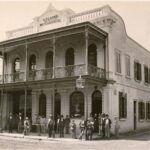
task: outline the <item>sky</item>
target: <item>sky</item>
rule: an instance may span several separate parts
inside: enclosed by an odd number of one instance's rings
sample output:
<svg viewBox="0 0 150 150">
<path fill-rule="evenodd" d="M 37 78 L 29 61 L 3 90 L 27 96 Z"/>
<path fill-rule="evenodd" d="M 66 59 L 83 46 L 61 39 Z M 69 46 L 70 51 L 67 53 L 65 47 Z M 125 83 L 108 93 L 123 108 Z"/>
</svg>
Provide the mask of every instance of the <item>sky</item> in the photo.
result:
<svg viewBox="0 0 150 150">
<path fill-rule="evenodd" d="M 66 1 L 60 0 L 51 0 L 47 1 L 43 0 L 35 1 L 37 0 L 25 0 L 27 1 L 20 0 L 16 1 L 12 0 L 6 1 L 8 0 L 0 0 L 0 41 L 2 41 L 6 39 L 5 34 L 5 32 L 15 29 L 21 28 L 26 26 L 32 22 L 33 18 L 42 14 L 47 8 L 50 2 L 56 9 L 60 10 L 64 8 L 70 8 L 76 12 L 82 12 L 88 10 L 95 9 L 93 8 L 98 8 L 105 5 L 110 5 L 112 9 L 118 13 L 123 19 L 125 23 L 127 34 L 136 41 L 144 47 L 150 51 L 150 0 L 148 1 L 116 1 L 110 1 L 104 0 L 106 1 L 98 0 L 97 1 L 91 0 L 79 0 L 70 0 Z"/>
<path fill-rule="evenodd" d="M 0 0 L 0 41 L 6 40 L 5 39 L 5 32 L 7 31 L 24 27 L 31 23 L 34 17 L 40 15 L 45 11 L 49 4 L 50 3 L 57 9 L 70 8 L 74 10 L 76 12 L 80 12 L 100 7 L 104 5 L 110 5 L 114 11 L 116 11 L 123 19 L 125 23 L 127 32 L 128 35 L 144 47 L 149 50 L 150 50 L 150 1 L 100 1 L 102 0 L 94 1 L 87 0 L 80 1 L 76 0 L 76 1 L 71 0 L 67 1 L 59 0 L 60 1 L 55 0 L 43 1 L 45 0 L 34 1 L 36 0 L 31 1 L 27 0 L 26 1 L 20 0 L 16 1 L 12 0 L 6 1 L 8 0 Z"/>
</svg>

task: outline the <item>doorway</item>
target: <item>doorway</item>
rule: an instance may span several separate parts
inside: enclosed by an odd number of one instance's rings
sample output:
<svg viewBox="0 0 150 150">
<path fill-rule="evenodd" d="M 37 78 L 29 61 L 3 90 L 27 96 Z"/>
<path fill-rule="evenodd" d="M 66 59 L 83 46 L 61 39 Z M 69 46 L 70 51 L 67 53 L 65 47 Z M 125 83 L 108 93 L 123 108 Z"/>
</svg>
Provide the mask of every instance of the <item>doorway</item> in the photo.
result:
<svg viewBox="0 0 150 150">
<path fill-rule="evenodd" d="M 136 122 L 137 124 L 137 102 L 135 100 L 133 106 L 134 104 L 134 110 L 133 114 L 134 120 L 134 130 L 136 130 L 137 126 Z"/>
<path fill-rule="evenodd" d="M 92 94 L 92 115 L 94 116 L 96 113 L 97 115 L 102 113 L 102 95 L 100 91 L 97 90 L 93 92 L 95 93 Z"/>
<path fill-rule="evenodd" d="M 61 115 L 61 98 L 59 93 L 55 93 L 55 101 L 54 108 L 55 106 L 54 111 L 55 119 L 59 116 Z"/>
</svg>

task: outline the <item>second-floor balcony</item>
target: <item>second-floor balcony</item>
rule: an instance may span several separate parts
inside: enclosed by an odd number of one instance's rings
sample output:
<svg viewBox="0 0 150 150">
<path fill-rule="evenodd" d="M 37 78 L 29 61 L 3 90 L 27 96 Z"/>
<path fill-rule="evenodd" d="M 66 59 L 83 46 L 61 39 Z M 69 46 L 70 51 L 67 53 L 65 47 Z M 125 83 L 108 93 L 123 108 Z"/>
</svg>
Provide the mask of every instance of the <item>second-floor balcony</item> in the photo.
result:
<svg viewBox="0 0 150 150">
<path fill-rule="evenodd" d="M 27 81 L 35 81 L 46 80 L 56 78 L 76 77 L 82 75 L 88 75 L 97 78 L 102 79 L 106 79 L 106 74 L 105 69 L 102 69 L 95 66 L 89 65 L 88 66 L 88 73 L 86 73 L 86 65 L 84 64 L 80 64 L 82 65 L 72 65 L 64 67 L 47 68 L 43 69 L 36 70 L 32 70 L 28 72 L 27 73 Z M 0 77 L 0 83 L 2 84 L 4 80 L 4 83 L 12 83 L 25 82 L 25 72 L 15 72 L 17 73 L 10 74 L 6 74 L 4 75 L 4 79 L 2 75 Z"/>
</svg>

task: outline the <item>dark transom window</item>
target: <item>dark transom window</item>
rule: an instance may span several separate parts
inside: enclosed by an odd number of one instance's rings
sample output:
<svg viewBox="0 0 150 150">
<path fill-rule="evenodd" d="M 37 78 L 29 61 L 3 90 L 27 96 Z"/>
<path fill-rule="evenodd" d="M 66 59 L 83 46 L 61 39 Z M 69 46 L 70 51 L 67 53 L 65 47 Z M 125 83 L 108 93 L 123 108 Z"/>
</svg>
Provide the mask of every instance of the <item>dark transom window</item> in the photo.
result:
<svg viewBox="0 0 150 150">
<path fill-rule="evenodd" d="M 36 56 L 35 55 L 31 55 L 29 61 L 29 70 L 35 70 L 36 68 Z"/>
<path fill-rule="evenodd" d="M 97 48 L 95 44 L 91 44 L 90 46 L 89 44 L 88 51 L 88 64 L 90 65 L 97 66 Z"/>
<path fill-rule="evenodd" d="M 51 51 L 47 52 L 46 57 L 45 68 L 52 68 L 53 66 L 53 53 L 54 52 Z"/>
<path fill-rule="evenodd" d="M 66 52 L 65 61 L 66 66 L 73 65 L 74 65 L 74 49 L 72 48 L 68 48 Z"/>
</svg>

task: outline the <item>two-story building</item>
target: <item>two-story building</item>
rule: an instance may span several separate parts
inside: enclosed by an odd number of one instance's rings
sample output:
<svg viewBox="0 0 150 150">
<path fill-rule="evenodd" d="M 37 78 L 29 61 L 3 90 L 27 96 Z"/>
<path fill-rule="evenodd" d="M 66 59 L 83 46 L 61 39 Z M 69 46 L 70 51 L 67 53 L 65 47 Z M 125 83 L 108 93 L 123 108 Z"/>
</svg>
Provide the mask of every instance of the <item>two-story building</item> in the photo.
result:
<svg viewBox="0 0 150 150">
<path fill-rule="evenodd" d="M 112 120 L 112 132 L 114 127 L 114 117 L 117 116 L 121 127 L 119 131 L 124 132 L 141 129 L 148 128 L 150 124 L 150 60 L 150 52 L 145 49 L 127 35 L 124 23 L 121 17 L 108 6 L 103 7 L 80 13 L 74 13 L 71 9 L 57 10 L 50 4 L 48 9 L 40 16 L 33 19 L 33 22 L 26 27 L 19 29 L 7 32 L 7 40 L 0 43 L 0 49 L 3 60 L 3 73 L 1 76 L 0 88 L 1 92 L 0 106 L 1 110 L 1 122 L 4 129 L 7 125 L 7 119 L 10 112 L 17 115 L 20 111 L 24 116 L 29 116 L 34 125 L 36 114 L 48 118 L 51 113 L 56 117 L 61 114 L 65 115 L 69 115 L 73 118 L 81 118 L 81 116 L 89 117 L 89 114 L 97 114 L 104 113 L 108 114 Z M 77 83 L 80 79 L 83 83 L 81 86 Z"/>
</svg>

